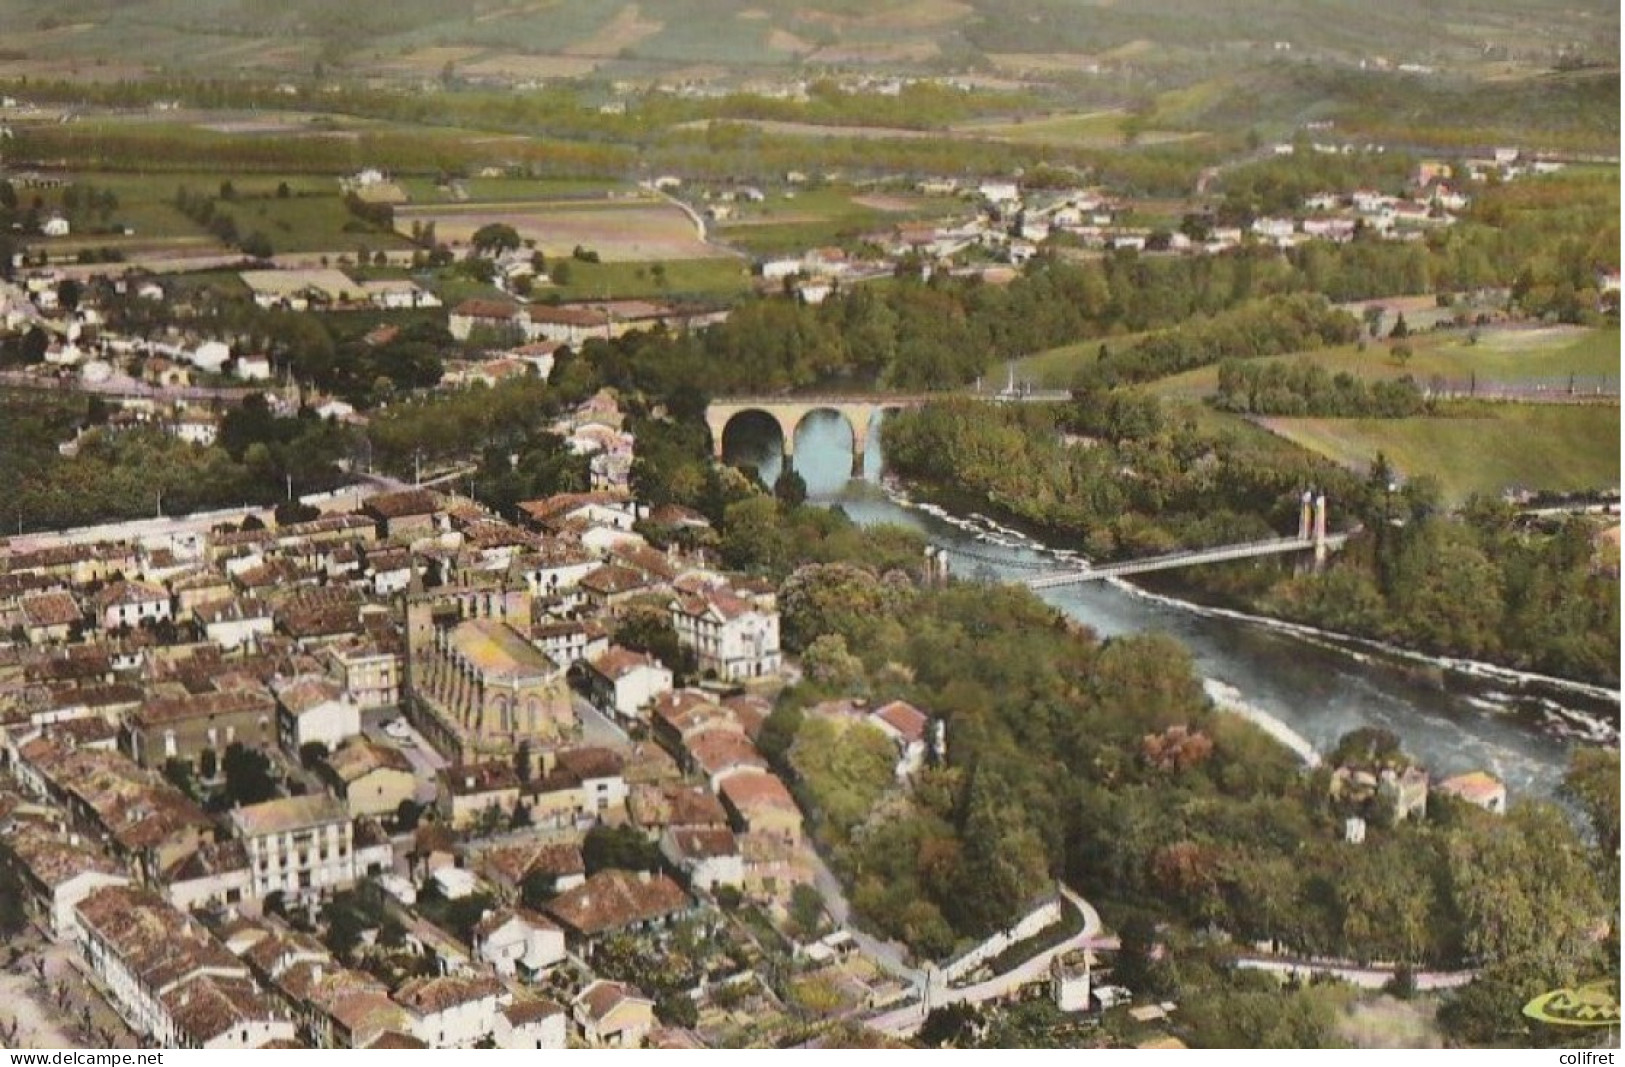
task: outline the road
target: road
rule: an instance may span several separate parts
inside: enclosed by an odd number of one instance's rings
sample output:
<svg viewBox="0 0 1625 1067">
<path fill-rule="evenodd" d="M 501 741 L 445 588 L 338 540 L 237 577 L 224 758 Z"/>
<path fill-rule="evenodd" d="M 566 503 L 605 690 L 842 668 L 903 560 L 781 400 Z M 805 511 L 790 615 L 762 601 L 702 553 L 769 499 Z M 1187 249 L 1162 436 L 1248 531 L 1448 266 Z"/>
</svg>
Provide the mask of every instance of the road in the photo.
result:
<svg viewBox="0 0 1625 1067">
<path fill-rule="evenodd" d="M 1315 974 L 1328 974 L 1363 989 L 1381 989 L 1394 979 L 1395 973 L 1393 968 L 1359 966 L 1332 961 L 1266 956 L 1243 956 L 1236 960 L 1236 967 L 1265 971 L 1281 975 L 1306 979 Z M 1436 971 L 1416 972 L 1414 976 L 1416 988 L 1420 991 L 1428 991 L 1458 988 L 1471 982 L 1477 975 L 1476 970 L 1450 972 Z"/>
<path fill-rule="evenodd" d="M 844 895 L 838 879 L 815 849 L 808 845 L 807 850 L 814 873 L 814 887 L 822 898 L 825 910 L 834 922 L 850 935 L 863 953 L 885 970 L 907 983 L 916 996 L 922 996 L 928 982 L 927 972 L 908 965 L 906 948 L 895 942 L 882 941 L 852 926 L 850 922 L 850 906 Z"/>
<path fill-rule="evenodd" d="M 364 724 L 363 732 L 370 740 L 381 745 L 398 749 L 411 763 L 415 780 L 414 802 L 424 805 L 433 804 L 437 796 L 437 773 L 449 764 L 394 708 L 382 713 L 368 713 L 369 722 Z M 401 717 L 411 737 L 411 744 L 405 744 L 389 736 L 383 729 L 384 723 Z"/>
<path fill-rule="evenodd" d="M 931 1010 L 959 1002 L 977 1004 L 1008 996 L 1027 984 L 1044 978 L 1053 959 L 1077 948 L 1114 949 L 1118 947 L 1117 939 L 1102 937 L 1103 926 L 1096 908 L 1068 888 L 1060 886 L 1061 895 L 1082 913 L 1084 922 L 1079 932 L 1061 943 L 1038 953 L 1010 970 L 974 985 L 960 988 L 931 986 L 919 1002 L 872 1017 L 864 1022 L 870 1028 L 896 1036 L 911 1035 L 917 1031 Z"/>
</svg>

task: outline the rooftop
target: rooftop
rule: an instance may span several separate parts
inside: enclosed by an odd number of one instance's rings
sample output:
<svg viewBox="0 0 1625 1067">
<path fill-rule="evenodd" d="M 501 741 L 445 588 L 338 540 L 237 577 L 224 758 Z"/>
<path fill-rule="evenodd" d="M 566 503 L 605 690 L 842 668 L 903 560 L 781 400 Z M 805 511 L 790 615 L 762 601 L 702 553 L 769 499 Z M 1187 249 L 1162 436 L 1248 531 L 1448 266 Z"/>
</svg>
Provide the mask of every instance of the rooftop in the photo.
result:
<svg viewBox="0 0 1625 1067">
<path fill-rule="evenodd" d="M 231 821 L 241 837 L 249 838 L 282 833 L 335 823 L 348 823 L 349 817 L 343 805 L 334 798 L 325 794 L 284 798 L 239 808 L 231 812 Z"/>
<path fill-rule="evenodd" d="M 548 656 L 532 645 L 517 630 L 503 622 L 491 619 L 475 619 L 460 623 L 451 631 L 450 642 L 458 653 L 486 675 L 510 678 L 551 677 L 556 671 L 556 667 Z"/>
<path fill-rule="evenodd" d="M 603 870 L 589 877 L 585 883 L 559 895 L 547 906 L 547 913 L 565 927 L 588 937 L 613 931 L 638 923 L 660 919 L 688 908 L 690 899 L 676 883 L 664 875 L 618 870 Z"/>
</svg>

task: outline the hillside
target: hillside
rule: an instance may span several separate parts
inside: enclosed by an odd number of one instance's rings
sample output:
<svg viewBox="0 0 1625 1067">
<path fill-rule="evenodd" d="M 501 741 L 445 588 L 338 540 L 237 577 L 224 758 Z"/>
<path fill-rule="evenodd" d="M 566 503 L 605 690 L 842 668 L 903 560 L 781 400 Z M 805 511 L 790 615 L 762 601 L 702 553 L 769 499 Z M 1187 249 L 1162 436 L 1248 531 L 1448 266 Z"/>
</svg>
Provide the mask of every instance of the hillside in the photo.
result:
<svg viewBox="0 0 1625 1067">
<path fill-rule="evenodd" d="M 619 0 L 401 0 L 381 5 L 336 4 L 320 0 L 16 0 L 0 8 L 0 34 L 7 65 L 43 73 L 56 64 L 89 64 L 80 74 L 106 76 L 136 67 L 203 74 L 257 69 L 307 73 L 317 64 L 401 78 L 438 77 L 446 68 L 519 78 L 626 76 L 706 64 L 732 69 L 848 67 L 993 73 L 1063 80 L 1098 71 L 1252 63 L 1265 56 L 1427 66 L 1490 73 L 1551 67 L 1562 56 L 1612 65 L 1618 52 L 1619 8 L 1606 0 L 1559 4 L 1554 0 L 1433 0 L 1421 8 L 1394 0 L 1372 4 L 1349 0 L 1223 0 L 1145 0 L 1132 4 L 1066 0 L 662 0 L 640 4 Z"/>
</svg>

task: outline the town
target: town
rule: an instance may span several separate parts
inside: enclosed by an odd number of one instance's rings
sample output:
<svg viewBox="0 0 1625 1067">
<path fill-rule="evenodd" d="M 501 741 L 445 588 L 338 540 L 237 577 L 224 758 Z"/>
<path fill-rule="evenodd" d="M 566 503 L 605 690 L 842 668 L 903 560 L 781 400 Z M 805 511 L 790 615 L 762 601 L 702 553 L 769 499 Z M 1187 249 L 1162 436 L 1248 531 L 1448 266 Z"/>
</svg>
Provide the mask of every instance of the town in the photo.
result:
<svg viewBox="0 0 1625 1067">
<path fill-rule="evenodd" d="M 237 13 L 271 59 L 93 4 L 83 23 L 1 14 L 0 275 L 0 1047 L 146 1049 L 1574 1046 L 1599 1036 L 1535 1007 L 1605 995 L 1618 1025 L 1619 157 L 1611 13 L 1561 31 L 1537 1 L 1424 48 L 1384 12 L 1341 35 L 1274 12 L 1247 41 L 1167 0 L 1152 3 L 1179 27 L 1081 23 L 1042 4 L 884 0 L 873 13 L 748 7 L 681 19 L 655 5 L 586 2 L 568 17 L 480 0 L 459 20 L 403 10 L 401 30 L 297 1 L 285 25 Z M 108 49 L 131 33 L 144 67 Z"/>
</svg>

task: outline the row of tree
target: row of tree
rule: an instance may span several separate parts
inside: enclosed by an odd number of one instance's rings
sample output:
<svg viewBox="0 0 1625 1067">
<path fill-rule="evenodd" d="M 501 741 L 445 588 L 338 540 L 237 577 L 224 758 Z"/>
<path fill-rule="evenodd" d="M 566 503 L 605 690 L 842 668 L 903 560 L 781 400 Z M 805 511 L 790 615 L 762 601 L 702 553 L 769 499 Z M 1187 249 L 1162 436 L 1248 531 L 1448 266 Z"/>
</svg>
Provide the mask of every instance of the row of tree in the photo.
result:
<svg viewBox="0 0 1625 1067">
<path fill-rule="evenodd" d="M 1227 360 L 1219 365 L 1217 391 L 1212 402 L 1220 409 L 1244 414 L 1284 416 L 1405 418 L 1428 413 L 1429 401 L 1412 378 L 1367 381 L 1344 371 L 1333 374 L 1325 368 L 1305 360 L 1281 362 Z"/>
</svg>

